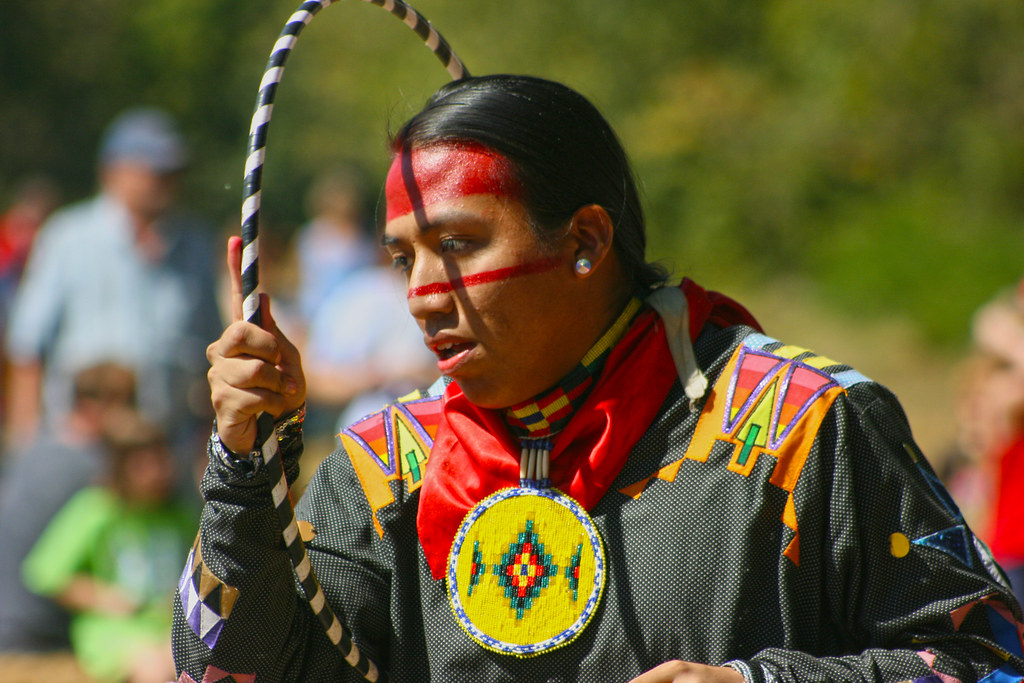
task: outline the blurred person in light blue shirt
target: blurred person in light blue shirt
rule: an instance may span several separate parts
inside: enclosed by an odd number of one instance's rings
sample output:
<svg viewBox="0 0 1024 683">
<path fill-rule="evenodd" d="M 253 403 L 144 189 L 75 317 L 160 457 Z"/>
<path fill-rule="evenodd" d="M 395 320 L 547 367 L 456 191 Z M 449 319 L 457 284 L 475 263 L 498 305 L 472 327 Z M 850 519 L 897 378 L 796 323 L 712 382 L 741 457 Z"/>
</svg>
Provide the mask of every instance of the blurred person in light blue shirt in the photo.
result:
<svg viewBox="0 0 1024 683">
<path fill-rule="evenodd" d="M 11 312 L 6 346 L 11 365 L 7 393 L 6 438 L 9 446 L 27 443 L 39 428 L 54 428 L 70 405 L 72 376 L 82 368 L 113 359 L 137 372 L 139 408 L 179 438 L 208 423 L 208 414 L 198 415 L 188 398 L 194 383 L 204 381 L 205 346 L 216 337 L 221 326 L 215 298 L 214 264 L 206 233 L 198 220 L 173 210 L 180 176 L 189 162 L 184 141 L 172 118 L 159 109 L 141 108 L 125 111 L 110 124 L 99 147 L 99 194 L 57 211 L 39 232 Z"/>
</svg>

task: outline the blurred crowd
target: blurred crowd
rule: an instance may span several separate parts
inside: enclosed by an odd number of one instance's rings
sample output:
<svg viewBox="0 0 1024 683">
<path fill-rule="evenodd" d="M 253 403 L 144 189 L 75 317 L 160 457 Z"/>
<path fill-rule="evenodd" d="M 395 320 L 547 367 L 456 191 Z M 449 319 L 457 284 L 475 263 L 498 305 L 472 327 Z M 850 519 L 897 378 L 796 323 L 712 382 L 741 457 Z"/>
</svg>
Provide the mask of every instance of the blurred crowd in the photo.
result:
<svg viewBox="0 0 1024 683">
<path fill-rule="evenodd" d="M 33 177 L 0 194 L 5 203 L 0 220 L 0 323 L 3 333 L 0 477 L 0 674 L 4 681 L 121 681 L 162 683 L 175 679 L 169 648 L 173 592 L 198 526 L 201 502 L 197 493 L 213 418 L 206 378 L 206 346 L 219 336 L 227 320 L 223 250 L 211 221 L 182 209 L 178 187 L 189 166 L 189 148 L 175 120 L 161 109 L 135 108 L 116 116 L 98 142 L 96 194 L 62 206 L 59 188 L 46 177 Z M 436 379 L 435 364 L 406 308 L 402 277 L 381 260 L 367 181 L 356 168 L 325 169 L 310 186 L 306 204 L 309 215 L 283 253 L 264 260 L 263 289 L 271 295 L 276 318 L 304 351 L 309 388 L 307 433 L 309 439 L 333 439 L 342 425 Z"/>
<path fill-rule="evenodd" d="M 175 677 L 169 653 L 171 599 L 197 525 L 200 506 L 197 493 L 212 417 L 206 382 L 205 346 L 220 335 L 226 316 L 222 250 L 208 221 L 179 209 L 178 185 L 190 162 L 186 143 L 172 118 L 161 110 L 132 108 L 115 119 L 99 142 L 96 195 L 60 208 L 59 189 L 44 177 L 31 177 L 5 194 L 6 209 L 0 217 L 0 323 L 3 333 L 2 449 L 0 455 L 0 653 L 5 680 L 169 681 Z M 358 169 L 344 166 L 325 170 L 312 182 L 306 200 L 307 222 L 298 229 L 285 256 L 272 256 L 263 276 L 279 323 L 302 350 L 308 385 L 307 439 L 332 438 L 341 428 L 396 397 L 433 382 L 438 370 L 406 308 L 404 284 L 377 246 L 370 187 Z M 1024 581 L 1024 282 L 985 303 L 972 321 L 972 348 L 964 360 L 957 416 L 959 439 L 939 471 L 981 538 L 987 541 L 1019 591 Z M 64 662 L 69 673 L 42 670 Z"/>
<path fill-rule="evenodd" d="M 1018 598 L 1024 601 L 1024 284 L 1023 280 L 997 294 L 977 310 L 971 322 L 972 346 L 961 367 L 956 420 L 958 431 L 956 446 L 946 461 L 944 479 L 954 498 L 964 509 L 965 516 L 989 547 L 1011 581 Z"/>
</svg>

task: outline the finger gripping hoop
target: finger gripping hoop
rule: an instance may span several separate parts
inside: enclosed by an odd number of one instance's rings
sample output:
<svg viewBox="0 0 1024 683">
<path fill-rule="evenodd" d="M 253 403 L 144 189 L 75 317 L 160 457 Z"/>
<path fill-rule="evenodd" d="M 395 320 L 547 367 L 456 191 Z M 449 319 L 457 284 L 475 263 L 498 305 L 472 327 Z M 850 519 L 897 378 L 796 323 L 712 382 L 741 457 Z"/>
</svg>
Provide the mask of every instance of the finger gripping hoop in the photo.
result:
<svg viewBox="0 0 1024 683">
<path fill-rule="evenodd" d="M 250 128 L 244 174 L 241 231 L 243 247 L 241 267 L 244 319 L 258 325 L 261 321 L 258 274 L 258 229 L 261 200 L 262 173 L 268 129 L 277 88 L 283 74 L 285 64 L 301 31 L 322 8 L 332 4 L 335 0 L 310 0 L 303 3 L 290 17 L 272 49 L 260 86 Z M 344 659 L 369 681 L 388 681 L 387 674 L 359 650 L 347 628 L 340 622 L 330 607 L 310 565 L 305 547 L 299 535 L 278 448 L 278 441 L 271 416 L 264 414 L 259 421 L 259 438 L 264 462 L 272 484 L 272 496 L 290 559 L 306 598 L 329 638 L 339 649 Z M 414 31 L 438 58 L 455 81 L 470 75 L 443 37 L 424 17 L 402 0 L 364 0 L 387 10 Z"/>
</svg>

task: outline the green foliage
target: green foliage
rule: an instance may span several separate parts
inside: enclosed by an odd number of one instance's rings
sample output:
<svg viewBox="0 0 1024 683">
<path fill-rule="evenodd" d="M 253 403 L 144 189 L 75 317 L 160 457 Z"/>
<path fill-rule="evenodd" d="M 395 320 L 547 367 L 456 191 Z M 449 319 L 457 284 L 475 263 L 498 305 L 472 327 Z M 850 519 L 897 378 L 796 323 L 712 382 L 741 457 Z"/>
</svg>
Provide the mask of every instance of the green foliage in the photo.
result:
<svg viewBox="0 0 1024 683">
<path fill-rule="evenodd" d="M 414 4 L 440 28 L 474 73 L 527 72 L 564 81 L 586 94 L 606 113 L 630 150 L 646 195 L 653 255 L 716 287 L 748 287 L 783 274 L 814 282 L 825 301 L 859 315 L 897 312 L 907 315 L 937 343 L 961 341 L 970 311 L 998 288 L 1021 277 L 1024 231 L 1024 10 L 1021 0 L 747 0 L 518 2 L 420 0 Z M 188 184 L 190 203 L 228 226 L 237 219 L 245 143 L 257 86 L 272 44 L 298 0 L 77 0 L 0 3 L 2 96 L 0 100 L 0 191 L 30 171 L 49 171 L 73 197 L 92 190 L 96 139 L 109 118 L 128 104 L 157 103 L 178 115 L 194 142 L 195 162 Z M 315 172 L 341 159 L 356 161 L 379 179 L 387 166 L 386 138 L 446 77 L 417 37 L 377 7 L 353 0 L 325 9 L 302 34 L 279 91 L 267 153 L 264 228 L 285 235 L 302 220 L 302 191 Z"/>
</svg>

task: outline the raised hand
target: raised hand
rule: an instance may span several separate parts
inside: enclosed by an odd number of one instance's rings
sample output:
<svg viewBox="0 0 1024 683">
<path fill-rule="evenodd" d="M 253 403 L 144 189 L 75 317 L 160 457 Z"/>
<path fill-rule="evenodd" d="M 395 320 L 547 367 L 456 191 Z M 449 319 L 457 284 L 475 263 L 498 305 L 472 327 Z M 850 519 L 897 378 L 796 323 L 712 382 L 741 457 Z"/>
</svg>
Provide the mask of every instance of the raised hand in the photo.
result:
<svg viewBox="0 0 1024 683">
<path fill-rule="evenodd" d="M 232 321 L 219 339 L 208 346 L 207 357 L 211 367 L 208 373 L 212 403 L 216 414 L 218 434 L 224 446 L 238 454 L 248 453 L 256 443 L 258 417 L 265 412 L 275 417 L 284 415 L 300 407 L 305 401 L 306 387 L 299 351 L 281 332 L 272 316 L 268 297 L 261 294 L 261 327 L 243 320 L 240 270 L 242 246 L 241 237 L 231 236 L 227 244 L 227 265 L 230 272 Z"/>
</svg>

